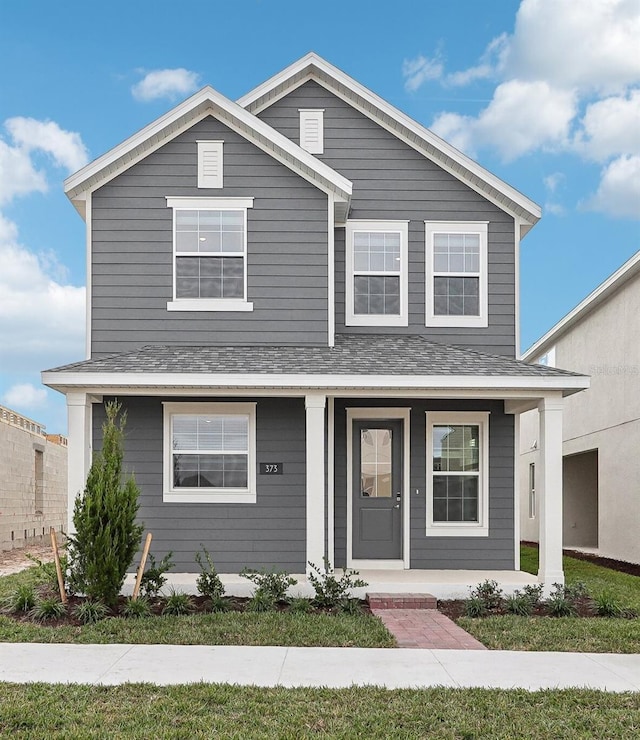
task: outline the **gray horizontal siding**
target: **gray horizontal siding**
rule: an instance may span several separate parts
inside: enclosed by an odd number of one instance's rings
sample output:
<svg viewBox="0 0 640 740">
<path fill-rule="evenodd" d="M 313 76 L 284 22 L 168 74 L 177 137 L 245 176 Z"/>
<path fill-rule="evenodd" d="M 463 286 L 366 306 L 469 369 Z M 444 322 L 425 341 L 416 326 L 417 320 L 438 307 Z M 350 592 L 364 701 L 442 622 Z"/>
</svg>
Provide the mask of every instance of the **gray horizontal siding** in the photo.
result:
<svg viewBox="0 0 640 740">
<path fill-rule="evenodd" d="M 328 279 L 327 256 L 327 196 L 212 117 L 198 123 L 95 192 L 92 203 L 92 357 L 132 350 L 144 344 L 326 344 Z M 247 299 L 254 304 L 253 312 L 167 312 L 166 303 L 172 299 L 172 211 L 166 205 L 166 196 L 254 197 L 254 207 L 248 211 Z M 197 145 L 199 139 L 224 140 L 224 189 L 197 189 Z"/>
<path fill-rule="evenodd" d="M 284 464 L 284 474 L 280 476 L 257 476 L 257 504 L 188 504 L 162 503 L 162 450 L 163 418 L 161 398 L 126 398 L 123 402 L 127 417 L 124 466 L 134 474 L 141 490 L 139 520 L 144 522 L 145 530 L 153 533 L 152 554 L 158 559 L 171 550 L 175 564 L 175 572 L 194 572 L 198 569 L 193 557 L 202 544 L 209 550 L 219 572 L 238 572 L 242 567 L 269 568 L 274 567 L 294 572 L 304 572 L 306 548 L 306 513 L 305 412 L 303 399 L 259 399 L 257 407 L 257 461 L 276 461 Z M 93 412 L 94 432 L 94 449 L 100 450 L 104 407 L 96 404 Z"/>
<path fill-rule="evenodd" d="M 410 567 L 418 569 L 512 569 L 514 565 L 514 439 L 513 416 L 504 414 L 502 402 L 447 400 L 389 400 L 335 399 L 335 565 L 344 566 L 346 562 L 347 535 L 346 458 L 346 409 L 361 406 L 407 406 L 411 407 L 410 452 Z M 426 411 L 489 411 L 489 537 L 427 537 L 426 532 Z M 417 488 L 420 495 L 414 495 Z"/>
<path fill-rule="evenodd" d="M 513 219 L 480 195 L 314 81 L 309 81 L 276 102 L 259 114 L 262 119 L 297 143 L 299 139 L 299 108 L 324 108 L 324 154 L 316 156 L 352 181 L 354 188 L 350 219 L 409 219 L 409 327 L 393 328 L 393 332 L 419 333 L 446 343 L 486 349 L 491 352 L 515 356 L 515 268 Z M 485 329 L 425 328 L 425 220 L 489 221 L 489 326 Z M 345 258 L 344 229 L 336 229 L 336 331 L 352 333 L 390 332 L 388 328 L 345 327 L 344 284 Z"/>
</svg>

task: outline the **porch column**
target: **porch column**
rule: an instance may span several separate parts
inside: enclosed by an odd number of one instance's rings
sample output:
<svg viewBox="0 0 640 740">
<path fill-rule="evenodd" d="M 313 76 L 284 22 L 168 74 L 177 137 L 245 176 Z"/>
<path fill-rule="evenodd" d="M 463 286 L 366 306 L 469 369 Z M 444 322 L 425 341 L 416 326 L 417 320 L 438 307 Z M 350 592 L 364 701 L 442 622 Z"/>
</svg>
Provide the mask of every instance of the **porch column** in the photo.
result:
<svg viewBox="0 0 640 740">
<path fill-rule="evenodd" d="M 325 414 L 326 395 L 322 394 L 307 394 L 305 398 L 306 422 L 306 571 L 309 571 L 308 561 L 319 567 L 323 567 L 323 561 L 325 553 Z"/>
<path fill-rule="evenodd" d="M 78 493 L 84 490 L 91 459 L 91 402 L 87 393 L 71 392 L 66 395 L 68 416 L 68 449 L 67 456 L 68 472 L 67 535 L 75 532 L 73 524 L 73 513 L 75 500 Z"/>
<path fill-rule="evenodd" d="M 539 509 L 539 563 L 538 580 L 545 585 L 545 593 L 550 593 L 553 583 L 565 584 L 562 561 L 563 514 L 562 485 L 563 468 L 562 455 L 563 444 L 562 431 L 562 415 L 563 403 L 561 394 L 545 396 L 538 404 L 539 414 L 539 472 L 536 476 L 536 484 Z"/>
</svg>

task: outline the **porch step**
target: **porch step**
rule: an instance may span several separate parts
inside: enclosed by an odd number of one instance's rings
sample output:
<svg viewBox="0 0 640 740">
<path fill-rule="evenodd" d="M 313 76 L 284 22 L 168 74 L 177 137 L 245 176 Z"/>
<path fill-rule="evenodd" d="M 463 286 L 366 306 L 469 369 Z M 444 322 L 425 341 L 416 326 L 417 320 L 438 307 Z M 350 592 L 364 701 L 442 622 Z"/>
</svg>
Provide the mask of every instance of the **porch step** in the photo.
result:
<svg viewBox="0 0 640 740">
<path fill-rule="evenodd" d="M 437 599 L 429 593 L 368 593 L 366 598 L 371 609 L 437 609 Z"/>
</svg>

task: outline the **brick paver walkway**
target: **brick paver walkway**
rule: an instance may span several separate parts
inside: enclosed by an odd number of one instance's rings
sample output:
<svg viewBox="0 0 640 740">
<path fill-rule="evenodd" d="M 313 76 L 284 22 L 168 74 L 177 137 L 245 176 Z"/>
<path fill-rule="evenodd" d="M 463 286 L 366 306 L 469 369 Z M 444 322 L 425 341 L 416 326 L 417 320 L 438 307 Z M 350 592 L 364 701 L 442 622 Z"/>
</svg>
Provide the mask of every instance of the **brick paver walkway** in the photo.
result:
<svg viewBox="0 0 640 740">
<path fill-rule="evenodd" d="M 485 646 L 443 614 L 434 609 L 397 608 L 391 609 L 371 608 L 372 613 L 379 617 L 396 639 L 399 647 L 406 648 L 486 650 Z"/>
</svg>

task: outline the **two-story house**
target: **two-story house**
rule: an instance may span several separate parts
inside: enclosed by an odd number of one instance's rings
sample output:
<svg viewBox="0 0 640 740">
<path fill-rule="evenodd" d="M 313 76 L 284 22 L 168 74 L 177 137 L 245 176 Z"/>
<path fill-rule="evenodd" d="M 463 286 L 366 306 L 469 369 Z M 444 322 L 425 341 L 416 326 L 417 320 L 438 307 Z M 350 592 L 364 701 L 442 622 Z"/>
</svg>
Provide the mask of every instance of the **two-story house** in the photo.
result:
<svg viewBox="0 0 640 740">
<path fill-rule="evenodd" d="M 99 447 L 104 401 L 117 396 L 128 411 L 126 462 L 141 487 L 141 516 L 160 550 L 173 550 L 178 571 L 193 572 L 195 553 L 203 542 L 222 573 L 233 573 L 245 566 L 282 568 L 302 574 L 308 562 L 374 569 L 518 571 L 519 519 L 514 481 L 517 413 L 535 407 L 541 411 L 541 458 L 538 487 L 542 535 L 540 578 L 549 583 L 561 581 L 562 398 L 588 385 L 585 376 L 517 361 L 519 243 L 541 216 L 536 204 L 317 55 L 309 54 L 234 103 L 208 86 L 65 181 L 66 193 L 87 223 L 87 360 L 43 373 L 44 383 L 66 394 L 69 413 L 69 499 L 83 489 L 93 446 Z"/>
</svg>

